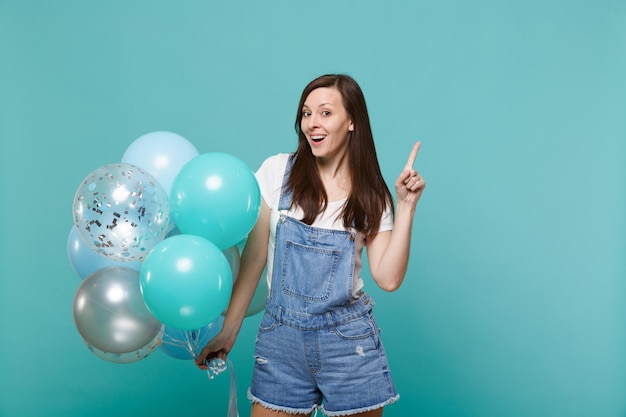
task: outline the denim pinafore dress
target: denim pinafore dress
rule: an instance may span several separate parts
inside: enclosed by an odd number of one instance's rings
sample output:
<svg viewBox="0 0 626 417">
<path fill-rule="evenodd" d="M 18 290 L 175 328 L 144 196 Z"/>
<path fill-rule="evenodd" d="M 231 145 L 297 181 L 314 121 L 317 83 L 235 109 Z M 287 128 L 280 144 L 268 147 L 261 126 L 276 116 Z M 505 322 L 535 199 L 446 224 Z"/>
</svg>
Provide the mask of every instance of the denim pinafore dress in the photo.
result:
<svg viewBox="0 0 626 417">
<path fill-rule="evenodd" d="M 285 186 L 293 160 L 290 156 L 285 172 L 278 210 L 280 215 L 277 225 L 271 289 L 266 304 L 266 311 L 260 324 L 255 349 L 255 364 L 249 398 L 269 408 L 294 413 L 307 413 L 321 406 L 328 415 L 371 410 L 394 401 L 398 396 L 393 385 L 386 356 L 372 312 L 373 302 L 369 295 L 363 294 L 356 300 L 353 296 L 353 281 L 356 231 L 324 229 L 310 226 L 286 215 L 292 204 L 292 196 Z"/>
</svg>

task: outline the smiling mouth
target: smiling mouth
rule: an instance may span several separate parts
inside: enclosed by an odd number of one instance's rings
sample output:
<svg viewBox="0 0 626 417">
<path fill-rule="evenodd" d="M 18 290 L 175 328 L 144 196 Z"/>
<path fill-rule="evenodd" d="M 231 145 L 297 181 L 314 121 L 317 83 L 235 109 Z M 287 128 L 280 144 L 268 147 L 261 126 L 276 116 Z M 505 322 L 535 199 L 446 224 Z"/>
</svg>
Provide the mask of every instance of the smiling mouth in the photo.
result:
<svg viewBox="0 0 626 417">
<path fill-rule="evenodd" d="M 325 138 L 325 136 L 311 136 L 311 140 L 316 143 L 318 143 L 324 140 Z"/>
</svg>

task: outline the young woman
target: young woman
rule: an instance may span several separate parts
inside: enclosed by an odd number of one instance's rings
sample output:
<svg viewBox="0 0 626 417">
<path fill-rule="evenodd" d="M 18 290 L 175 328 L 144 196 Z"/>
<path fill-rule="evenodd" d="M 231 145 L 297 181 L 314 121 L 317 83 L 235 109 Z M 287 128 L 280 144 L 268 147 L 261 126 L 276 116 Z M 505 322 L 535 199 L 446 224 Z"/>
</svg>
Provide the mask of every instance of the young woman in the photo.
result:
<svg viewBox="0 0 626 417">
<path fill-rule="evenodd" d="M 396 208 L 380 171 L 364 96 L 358 84 L 349 75 L 323 75 L 306 85 L 300 100 L 295 126 L 299 138 L 296 153 L 275 155 L 267 158 L 256 174 L 263 198 L 259 218 L 248 239 L 242 254 L 239 272 L 221 332 L 203 348 L 196 360 L 198 367 L 206 369 L 205 360 L 217 357 L 224 359 L 234 344 L 260 276 L 266 266 L 269 291 L 265 313 L 260 324 L 255 349 L 256 362 L 248 395 L 253 403 L 252 417 L 307 415 L 319 407 L 328 415 L 380 416 L 384 406 L 397 399 L 386 356 L 372 312 L 374 302 L 362 289 L 362 249 L 366 247 L 370 273 L 382 290 L 393 291 L 400 287 L 407 269 L 412 225 L 416 206 L 425 186 L 424 179 L 412 168 L 420 145 L 418 141 L 410 153 L 407 163 L 395 183 Z"/>
</svg>

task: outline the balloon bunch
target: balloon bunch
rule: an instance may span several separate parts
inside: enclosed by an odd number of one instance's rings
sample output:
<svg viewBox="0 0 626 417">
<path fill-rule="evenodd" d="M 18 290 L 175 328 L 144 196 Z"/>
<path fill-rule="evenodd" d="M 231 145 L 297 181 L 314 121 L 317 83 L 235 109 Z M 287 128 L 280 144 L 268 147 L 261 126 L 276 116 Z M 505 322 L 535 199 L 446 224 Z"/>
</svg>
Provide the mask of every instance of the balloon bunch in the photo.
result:
<svg viewBox="0 0 626 417">
<path fill-rule="evenodd" d="M 77 329 L 88 348 L 101 359 L 116 363 L 129 363 L 145 358 L 158 348 L 168 355 L 178 359 L 192 359 L 198 350 L 221 330 L 224 312 L 230 300 L 233 282 L 239 267 L 240 253 L 237 245 L 244 241 L 257 220 L 261 202 L 260 191 L 253 172 L 240 160 L 229 154 L 215 152 L 202 154 L 184 137 L 170 132 L 150 132 L 136 139 L 126 150 L 120 162 L 101 166 L 86 177 L 77 188 L 73 203 L 73 225 L 68 238 L 68 258 L 75 272 L 82 280 L 74 297 L 73 316 Z M 252 305 L 248 316 L 261 311 L 258 305 Z M 267 287 L 260 286 L 257 292 L 267 292 Z"/>
</svg>

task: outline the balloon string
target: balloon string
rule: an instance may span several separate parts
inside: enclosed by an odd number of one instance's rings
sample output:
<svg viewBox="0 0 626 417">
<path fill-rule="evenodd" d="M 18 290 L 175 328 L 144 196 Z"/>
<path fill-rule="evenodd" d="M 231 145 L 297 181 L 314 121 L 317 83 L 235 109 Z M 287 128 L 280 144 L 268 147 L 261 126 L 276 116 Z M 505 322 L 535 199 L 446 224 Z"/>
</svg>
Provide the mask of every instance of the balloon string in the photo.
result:
<svg viewBox="0 0 626 417">
<path fill-rule="evenodd" d="M 186 348 L 193 358 L 195 358 L 199 343 L 200 339 L 200 329 L 198 330 L 187 330 L 184 332 L 186 340 Z"/>
<path fill-rule="evenodd" d="M 237 406 L 237 395 L 236 376 L 233 364 L 228 358 L 227 363 L 230 370 L 230 389 L 229 400 L 228 413 L 228 417 L 239 417 Z"/>
<path fill-rule="evenodd" d="M 230 388 L 228 410 L 227 417 L 239 417 L 237 406 L 237 398 L 236 375 L 234 366 L 228 357 L 225 361 L 219 358 L 215 358 L 205 364 L 207 364 L 207 375 L 210 381 L 212 380 L 218 375 L 228 369 L 230 370 Z"/>
<path fill-rule="evenodd" d="M 202 329 L 196 330 L 186 330 L 182 332 L 182 340 L 165 333 L 162 339 L 162 343 L 164 344 L 182 348 L 186 350 L 194 359 L 199 348 L 200 338 L 200 332 Z"/>
</svg>

